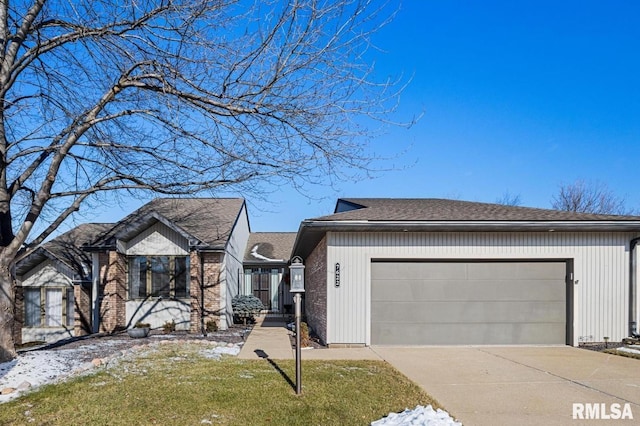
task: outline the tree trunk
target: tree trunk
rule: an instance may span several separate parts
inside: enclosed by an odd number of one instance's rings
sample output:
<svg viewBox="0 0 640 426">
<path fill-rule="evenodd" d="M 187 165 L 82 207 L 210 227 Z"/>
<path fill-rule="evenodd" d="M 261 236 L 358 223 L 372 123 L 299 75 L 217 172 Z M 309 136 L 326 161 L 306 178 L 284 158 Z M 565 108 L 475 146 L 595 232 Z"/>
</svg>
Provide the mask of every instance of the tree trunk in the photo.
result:
<svg viewBox="0 0 640 426">
<path fill-rule="evenodd" d="M 14 292 L 13 281 L 8 267 L 0 266 L 0 362 L 5 362 L 15 358 L 16 354 L 13 336 L 14 318 Z"/>
</svg>

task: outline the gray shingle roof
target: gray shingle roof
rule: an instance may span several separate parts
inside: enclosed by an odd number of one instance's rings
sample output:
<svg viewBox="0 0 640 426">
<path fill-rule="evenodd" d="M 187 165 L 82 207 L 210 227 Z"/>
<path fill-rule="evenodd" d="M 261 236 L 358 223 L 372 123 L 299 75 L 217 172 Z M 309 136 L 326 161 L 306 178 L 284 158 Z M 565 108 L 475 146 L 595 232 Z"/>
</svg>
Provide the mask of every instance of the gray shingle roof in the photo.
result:
<svg viewBox="0 0 640 426">
<path fill-rule="evenodd" d="M 170 226 L 175 226 L 181 231 L 187 233 L 189 237 L 198 240 L 191 242 L 213 248 L 224 248 L 244 205 L 244 199 L 240 198 L 159 198 L 151 201 L 121 220 L 108 232 L 103 235 L 95 242 L 94 246 L 109 245 L 113 243 L 113 238 L 121 239 L 126 241 L 157 221 L 163 221 Z"/>
<path fill-rule="evenodd" d="M 293 232 L 259 232 L 250 234 L 244 258 L 244 263 L 267 263 L 278 260 L 288 262 L 297 233 Z"/>
<path fill-rule="evenodd" d="M 80 225 L 43 244 L 33 252 L 18 262 L 17 267 L 17 272 L 19 275 L 31 269 L 36 266 L 47 258 L 53 259 L 61 262 L 74 271 L 77 276 L 81 278 L 85 278 L 90 274 L 90 270 L 85 270 L 91 266 L 91 255 L 82 249 L 83 245 L 93 242 L 97 236 L 113 227 L 113 224 L 101 223 L 89 223 Z"/>
<path fill-rule="evenodd" d="M 353 198 L 344 198 L 338 200 L 336 207 L 337 213 L 313 219 L 317 221 L 355 221 L 359 220 L 374 221 L 523 221 L 639 221 L 640 217 L 636 216 L 601 215 L 505 205 L 453 200 L 423 198 L 425 199 Z"/>
<path fill-rule="evenodd" d="M 640 216 L 626 216 L 590 214 L 454 200 L 436 199 L 344 198 L 337 200 L 335 214 L 304 220 L 301 225 L 291 254 L 306 258 L 328 231 L 349 232 L 493 232 L 534 231 L 538 232 L 575 231 L 611 231 L 640 232 Z"/>
</svg>

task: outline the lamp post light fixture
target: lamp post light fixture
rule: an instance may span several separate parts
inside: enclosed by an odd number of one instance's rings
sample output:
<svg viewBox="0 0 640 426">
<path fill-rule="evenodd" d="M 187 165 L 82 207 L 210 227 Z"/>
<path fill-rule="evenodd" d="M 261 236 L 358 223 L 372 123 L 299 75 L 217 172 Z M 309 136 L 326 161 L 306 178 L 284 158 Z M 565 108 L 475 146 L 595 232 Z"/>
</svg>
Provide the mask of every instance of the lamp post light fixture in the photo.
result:
<svg viewBox="0 0 640 426">
<path fill-rule="evenodd" d="M 296 256 L 291 260 L 290 271 L 290 280 L 291 284 L 290 288 L 290 292 L 294 294 L 295 314 L 296 354 L 296 394 L 300 396 L 302 387 L 301 384 L 301 293 L 304 293 L 304 265 L 301 257 Z"/>
</svg>

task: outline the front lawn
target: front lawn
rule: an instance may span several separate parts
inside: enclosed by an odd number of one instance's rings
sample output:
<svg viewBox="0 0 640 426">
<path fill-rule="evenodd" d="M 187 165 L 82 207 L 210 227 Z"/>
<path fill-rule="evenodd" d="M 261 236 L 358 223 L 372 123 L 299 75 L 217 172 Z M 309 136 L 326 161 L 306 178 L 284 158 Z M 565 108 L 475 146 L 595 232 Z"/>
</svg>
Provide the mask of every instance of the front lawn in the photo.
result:
<svg viewBox="0 0 640 426">
<path fill-rule="evenodd" d="M 197 345 L 167 345 L 133 359 L 125 359 L 99 373 L 56 385 L 50 385 L 0 407 L 0 425 L 40 424 L 59 425 L 190 425 L 213 424 L 236 425 L 362 425 L 378 419 L 389 413 L 426 404 L 438 405 L 418 387 L 386 363 L 371 361 L 303 361 L 303 396 L 294 395 L 295 366 L 293 361 L 245 360 L 228 357 L 221 360 L 207 359 Z"/>
</svg>

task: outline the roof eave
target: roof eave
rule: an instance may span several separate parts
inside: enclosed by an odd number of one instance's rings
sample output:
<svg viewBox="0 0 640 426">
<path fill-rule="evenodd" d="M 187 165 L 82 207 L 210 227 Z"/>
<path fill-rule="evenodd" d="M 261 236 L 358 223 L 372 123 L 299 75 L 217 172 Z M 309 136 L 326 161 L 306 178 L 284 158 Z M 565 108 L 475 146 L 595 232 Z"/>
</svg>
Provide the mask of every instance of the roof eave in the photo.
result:
<svg viewBox="0 0 640 426">
<path fill-rule="evenodd" d="M 365 221 L 319 221 L 309 220 L 302 222 L 301 227 L 343 231 L 436 231 L 440 232 L 457 231 L 516 231 L 520 230 L 535 231 L 640 231 L 640 221 Z"/>
<path fill-rule="evenodd" d="M 536 232 L 640 232 L 640 221 L 365 221 L 328 221 L 306 220 L 301 223 L 293 248 L 291 257 L 296 256 L 307 257 L 320 241 L 326 232 L 332 231 L 337 232 L 505 232 L 509 231 Z"/>
</svg>

